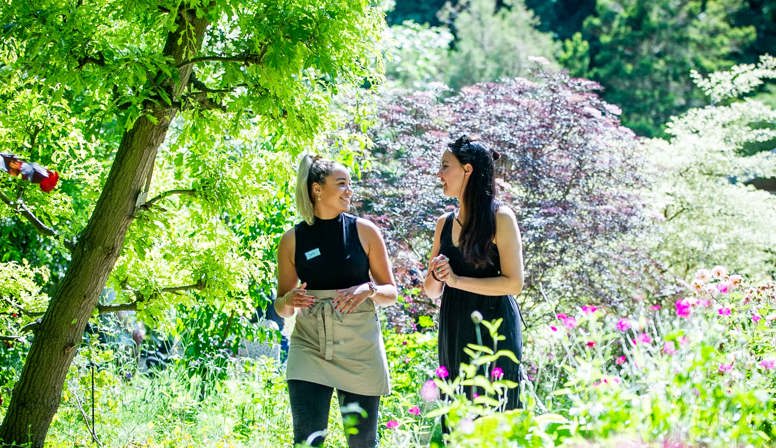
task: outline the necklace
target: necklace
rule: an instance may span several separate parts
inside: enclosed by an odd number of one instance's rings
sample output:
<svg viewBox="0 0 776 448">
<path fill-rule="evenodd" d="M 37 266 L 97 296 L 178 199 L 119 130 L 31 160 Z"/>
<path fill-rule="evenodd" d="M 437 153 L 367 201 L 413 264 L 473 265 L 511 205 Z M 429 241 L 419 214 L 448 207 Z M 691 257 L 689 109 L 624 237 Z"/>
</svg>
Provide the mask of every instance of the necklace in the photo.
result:
<svg viewBox="0 0 776 448">
<path fill-rule="evenodd" d="M 463 226 L 463 225 L 458 216 L 455 216 L 455 220 L 462 228 Z"/>
</svg>

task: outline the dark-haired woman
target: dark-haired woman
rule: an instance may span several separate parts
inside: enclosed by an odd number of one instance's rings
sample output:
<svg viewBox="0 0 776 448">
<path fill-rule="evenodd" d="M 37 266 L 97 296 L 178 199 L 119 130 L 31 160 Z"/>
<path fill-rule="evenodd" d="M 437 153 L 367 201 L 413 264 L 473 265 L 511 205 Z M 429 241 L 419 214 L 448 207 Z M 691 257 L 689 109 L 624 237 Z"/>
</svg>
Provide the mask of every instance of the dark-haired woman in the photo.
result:
<svg viewBox="0 0 776 448">
<path fill-rule="evenodd" d="M 314 446 L 322 446 L 326 434 L 331 396 L 336 388 L 344 423 L 354 417 L 356 432 L 347 434 L 350 448 L 372 448 L 377 446 L 377 425 L 380 396 L 389 394 L 390 388 L 386 357 L 376 307 L 395 304 L 397 292 L 385 244 L 378 228 L 370 221 L 345 213 L 349 209 L 352 196 L 351 180 L 346 167 L 332 161 L 307 155 L 302 158 L 297 176 L 296 203 L 303 220 L 283 235 L 278 249 L 278 299 L 273 303 L 279 315 L 285 317 L 296 316 L 287 359 L 287 376 L 295 444 L 308 442 Z"/>
<path fill-rule="evenodd" d="M 452 376 L 457 376 L 461 363 L 469 363 L 470 359 L 463 349 L 470 343 L 478 343 L 472 315 L 477 310 L 484 320 L 504 319 L 498 333 L 506 338 L 498 343 L 497 350 L 510 349 L 520 360 L 522 353 L 522 340 L 519 310 L 513 297 L 521 293 L 523 285 L 522 243 L 516 219 L 512 210 L 496 201 L 494 162 L 500 156 L 481 143 L 464 136 L 451 143 L 443 154 L 438 174 L 445 196 L 457 198 L 459 206 L 456 211 L 442 215 L 437 222 L 427 275 L 424 282 L 424 290 L 429 297 L 442 297 L 439 321 L 439 364 L 447 368 Z M 519 364 L 501 356 L 491 368 L 498 367 L 503 371 L 503 379 L 519 382 Z M 520 406 L 518 387 L 509 390 L 501 405 L 501 409 L 513 409 Z M 494 347 L 487 330 L 481 331 L 482 345 Z"/>
</svg>

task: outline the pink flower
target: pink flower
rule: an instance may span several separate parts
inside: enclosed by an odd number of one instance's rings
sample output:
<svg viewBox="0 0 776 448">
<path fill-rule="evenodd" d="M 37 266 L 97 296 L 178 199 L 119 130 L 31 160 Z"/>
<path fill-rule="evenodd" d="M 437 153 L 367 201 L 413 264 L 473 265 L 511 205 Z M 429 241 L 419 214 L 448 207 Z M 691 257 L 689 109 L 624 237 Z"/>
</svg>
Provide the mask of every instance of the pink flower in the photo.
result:
<svg viewBox="0 0 776 448">
<path fill-rule="evenodd" d="M 718 369 L 719 373 L 726 373 L 731 371 L 733 367 L 733 365 L 732 363 L 728 364 L 721 363 Z"/>
<path fill-rule="evenodd" d="M 675 302 L 676 313 L 678 317 L 686 318 L 690 316 L 691 311 L 691 307 L 687 299 L 680 299 Z"/>
<path fill-rule="evenodd" d="M 503 369 L 499 367 L 494 367 L 492 371 L 491 372 L 491 377 L 495 380 L 499 380 L 503 378 L 504 374 Z"/>
<path fill-rule="evenodd" d="M 711 275 L 715 278 L 719 279 L 724 277 L 727 275 L 727 271 L 725 267 L 720 265 L 716 265 L 718 266 L 713 267 L 711 271 Z"/>
<path fill-rule="evenodd" d="M 731 275 L 729 279 L 730 282 L 733 287 L 735 287 L 739 286 L 742 282 L 742 277 L 743 276 L 735 274 L 737 275 Z"/>
<path fill-rule="evenodd" d="M 708 282 L 711 278 L 712 276 L 711 272 L 707 269 L 699 269 L 695 274 L 695 279 L 702 283 Z"/>
<path fill-rule="evenodd" d="M 757 314 L 753 314 L 751 318 L 754 323 L 759 322 L 762 318 L 761 316 Z"/>
<path fill-rule="evenodd" d="M 637 336 L 637 342 L 648 344 L 652 342 L 652 338 L 647 334 L 646 333 L 642 333 Z"/>
<path fill-rule="evenodd" d="M 704 283 L 697 279 L 692 281 L 691 285 L 694 290 L 698 293 L 702 292 L 704 288 Z"/>
<path fill-rule="evenodd" d="M 466 434 L 470 434 L 475 431 L 474 430 L 474 423 L 472 419 L 467 417 L 461 420 L 458 428 L 461 433 Z"/>
<path fill-rule="evenodd" d="M 589 305 L 585 305 L 581 307 L 582 312 L 586 314 L 591 314 L 595 312 L 598 308 L 595 306 Z"/>
<path fill-rule="evenodd" d="M 417 406 L 412 406 L 408 411 L 408 413 L 415 416 L 419 416 L 421 413 L 421 411 L 419 407 Z"/>
<path fill-rule="evenodd" d="M 653 311 L 659 311 L 661 309 L 661 305 L 657 304 L 653 304 L 655 305 L 651 305 L 650 308 Z"/>
<path fill-rule="evenodd" d="M 385 425 L 387 429 L 394 429 L 398 428 L 399 424 L 399 422 L 395 420 L 389 420 Z"/>
<path fill-rule="evenodd" d="M 732 289 L 732 288 L 731 284 L 727 281 L 723 281 L 717 284 L 717 291 L 722 294 L 728 294 Z"/>
<path fill-rule="evenodd" d="M 776 359 L 764 359 L 758 364 L 765 369 L 769 370 L 773 370 L 776 366 Z"/>
<path fill-rule="evenodd" d="M 722 316 L 729 316 L 731 313 L 731 309 L 727 307 L 722 307 L 718 309 L 718 314 Z"/>
<path fill-rule="evenodd" d="M 550 328 L 552 332 L 557 332 L 558 330 L 559 329 L 555 326 L 552 326 L 551 324 Z"/>
<path fill-rule="evenodd" d="M 435 372 L 438 377 L 442 379 L 445 379 L 449 377 L 449 373 L 448 369 L 444 366 L 439 366 L 436 370 Z"/>
<path fill-rule="evenodd" d="M 620 318 L 617 323 L 616 325 L 616 329 L 621 332 L 625 332 L 631 328 L 631 324 L 629 320 L 625 318 Z"/>
<path fill-rule="evenodd" d="M 576 327 L 576 320 L 574 317 L 570 317 L 563 313 L 560 313 L 555 316 L 562 322 L 564 326 L 570 329 L 572 329 Z"/>
<path fill-rule="evenodd" d="M 440 392 L 439 389 L 433 380 L 427 380 L 421 388 L 420 395 L 423 400 L 427 402 L 433 402 L 438 400 L 440 396 Z"/>
<path fill-rule="evenodd" d="M 616 359 L 616 363 L 617 365 L 621 365 L 625 363 L 626 361 L 626 356 L 622 355 Z"/>
<path fill-rule="evenodd" d="M 588 341 L 586 344 L 587 347 L 592 348 L 596 345 L 596 342 L 594 341 Z"/>
<path fill-rule="evenodd" d="M 664 344 L 663 348 L 663 352 L 667 354 L 668 355 L 672 355 L 676 353 L 676 349 L 674 343 L 670 341 L 666 341 Z"/>
</svg>

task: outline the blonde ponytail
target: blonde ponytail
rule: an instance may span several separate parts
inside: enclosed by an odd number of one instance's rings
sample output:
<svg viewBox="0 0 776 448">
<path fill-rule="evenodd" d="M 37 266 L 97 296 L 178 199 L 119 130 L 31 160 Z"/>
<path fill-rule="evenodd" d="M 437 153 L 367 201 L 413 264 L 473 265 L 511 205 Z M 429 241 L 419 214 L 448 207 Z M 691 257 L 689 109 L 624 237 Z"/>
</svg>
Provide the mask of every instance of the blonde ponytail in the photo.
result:
<svg viewBox="0 0 776 448">
<path fill-rule="evenodd" d="M 298 169 L 297 178 L 295 199 L 296 199 L 297 210 L 302 219 L 309 225 L 313 224 L 315 219 L 314 212 L 314 206 L 309 194 L 308 181 L 310 170 L 315 160 L 313 157 L 306 153 L 301 158 Z"/>
</svg>

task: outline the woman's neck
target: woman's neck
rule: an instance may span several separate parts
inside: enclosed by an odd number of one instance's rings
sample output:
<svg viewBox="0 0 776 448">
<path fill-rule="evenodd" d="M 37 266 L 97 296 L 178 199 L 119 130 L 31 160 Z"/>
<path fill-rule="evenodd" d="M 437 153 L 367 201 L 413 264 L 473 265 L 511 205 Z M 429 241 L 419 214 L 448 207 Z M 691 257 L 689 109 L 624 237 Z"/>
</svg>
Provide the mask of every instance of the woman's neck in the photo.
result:
<svg viewBox="0 0 776 448">
<path fill-rule="evenodd" d="M 462 201 L 459 201 L 459 205 L 457 219 L 461 222 L 459 223 L 464 223 L 467 221 L 468 217 L 468 212 L 464 205 Z"/>
<path fill-rule="evenodd" d="M 314 210 L 314 216 L 320 219 L 325 220 L 330 220 L 336 218 L 343 212 L 339 210 L 327 209 L 322 209 L 317 206 Z"/>
</svg>

